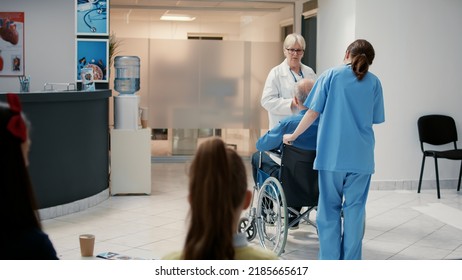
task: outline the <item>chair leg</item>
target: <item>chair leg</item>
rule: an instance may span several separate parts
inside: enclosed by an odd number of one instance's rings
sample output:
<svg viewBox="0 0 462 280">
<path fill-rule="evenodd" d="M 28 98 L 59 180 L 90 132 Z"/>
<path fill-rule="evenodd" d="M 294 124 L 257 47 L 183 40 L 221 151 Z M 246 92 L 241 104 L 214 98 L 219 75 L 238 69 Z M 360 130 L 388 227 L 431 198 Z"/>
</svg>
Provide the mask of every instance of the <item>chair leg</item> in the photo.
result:
<svg viewBox="0 0 462 280">
<path fill-rule="evenodd" d="M 462 172 L 462 162 L 461 160 L 461 165 L 459 175 L 458 186 L 457 191 L 460 191 L 461 182 Z"/>
<path fill-rule="evenodd" d="M 420 193 L 422 180 L 424 168 L 425 162 L 425 160 L 426 158 L 424 154 L 422 161 L 420 176 L 419 180 L 418 191 L 416 192 Z"/>
<path fill-rule="evenodd" d="M 435 167 L 436 175 L 437 191 L 437 196 L 439 200 L 440 198 L 440 190 L 439 179 L 438 166 L 437 159 L 435 156 L 434 160 L 435 158 Z"/>
</svg>

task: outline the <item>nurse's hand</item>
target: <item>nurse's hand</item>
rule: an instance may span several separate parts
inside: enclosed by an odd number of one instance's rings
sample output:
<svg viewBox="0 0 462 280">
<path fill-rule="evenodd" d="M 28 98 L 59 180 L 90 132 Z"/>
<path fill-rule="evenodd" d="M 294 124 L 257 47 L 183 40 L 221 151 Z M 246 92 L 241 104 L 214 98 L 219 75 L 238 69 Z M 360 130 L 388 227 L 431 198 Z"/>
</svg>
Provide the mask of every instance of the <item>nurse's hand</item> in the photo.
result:
<svg viewBox="0 0 462 280">
<path fill-rule="evenodd" d="M 293 134 L 284 134 L 283 137 L 283 143 L 288 145 L 292 145 L 292 142 L 296 140 L 293 138 Z"/>
</svg>

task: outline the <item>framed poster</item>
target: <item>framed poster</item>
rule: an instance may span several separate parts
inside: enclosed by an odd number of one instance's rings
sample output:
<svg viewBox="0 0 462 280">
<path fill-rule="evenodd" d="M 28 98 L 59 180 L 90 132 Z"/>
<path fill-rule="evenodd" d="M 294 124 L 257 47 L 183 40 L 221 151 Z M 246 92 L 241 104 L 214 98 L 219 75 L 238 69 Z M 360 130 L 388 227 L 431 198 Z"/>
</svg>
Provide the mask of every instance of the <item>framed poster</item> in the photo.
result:
<svg viewBox="0 0 462 280">
<path fill-rule="evenodd" d="M 109 43 L 109 39 L 76 39 L 76 55 L 77 53 L 76 62 L 76 81 L 82 81 L 81 73 L 83 68 L 93 68 L 93 77 L 94 81 L 99 82 L 107 82 L 108 80 L 107 72 Z"/>
<path fill-rule="evenodd" d="M 0 12 L 0 76 L 24 76 L 24 20 L 24 12 Z"/>
<path fill-rule="evenodd" d="M 76 34 L 79 35 L 108 36 L 109 34 L 109 0 L 75 0 L 76 6 L 76 17 Z"/>
</svg>

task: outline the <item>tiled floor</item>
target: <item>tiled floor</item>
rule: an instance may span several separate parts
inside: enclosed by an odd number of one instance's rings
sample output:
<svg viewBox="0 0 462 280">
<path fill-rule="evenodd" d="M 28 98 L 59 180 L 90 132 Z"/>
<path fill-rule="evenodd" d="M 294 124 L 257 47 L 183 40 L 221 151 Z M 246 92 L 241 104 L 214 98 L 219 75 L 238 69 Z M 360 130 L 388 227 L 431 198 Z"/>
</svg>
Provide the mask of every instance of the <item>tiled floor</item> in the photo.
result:
<svg viewBox="0 0 462 280">
<path fill-rule="evenodd" d="M 61 259 L 93 259 L 80 257 L 78 234 L 91 233 L 96 235 L 95 253 L 111 251 L 139 258 L 156 259 L 173 250 L 179 250 L 182 246 L 186 228 L 188 207 L 187 200 L 187 178 L 184 163 L 152 163 L 152 195 L 140 195 L 113 196 L 101 203 L 84 211 L 43 221 L 44 229 L 51 239 Z M 406 259 L 418 260 L 423 259 L 462 259 L 462 192 L 457 192 L 454 188 L 442 189 L 442 198 L 438 200 L 434 189 L 424 189 L 420 195 L 414 190 L 371 190 L 368 198 L 366 229 L 363 245 L 363 258 L 371 260 Z M 315 228 L 302 223 L 299 230 L 289 231 L 287 245 L 280 259 L 317 259 L 318 241 Z"/>
</svg>

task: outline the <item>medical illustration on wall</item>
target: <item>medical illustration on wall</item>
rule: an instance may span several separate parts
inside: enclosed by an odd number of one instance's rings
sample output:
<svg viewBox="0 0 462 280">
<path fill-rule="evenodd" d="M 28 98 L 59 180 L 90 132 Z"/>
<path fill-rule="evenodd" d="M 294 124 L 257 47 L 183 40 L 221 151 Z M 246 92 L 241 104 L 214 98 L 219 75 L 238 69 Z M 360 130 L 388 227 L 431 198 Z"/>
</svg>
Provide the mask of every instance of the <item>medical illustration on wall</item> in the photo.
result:
<svg viewBox="0 0 462 280">
<path fill-rule="evenodd" d="M 97 36 L 104 35 L 109 35 L 108 29 L 109 18 L 108 20 L 109 10 L 108 11 L 109 4 L 109 0 L 76 0 L 76 35 L 93 35 Z"/>
<path fill-rule="evenodd" d="M 77 68 L 76 81 L 82 81 L 82 69 L 87 68 L 91 68 L 93 73 L 93 81 L 108 81 L 107 73 L 108 51 L 108 39 L 77 39 L 77 52 L 76 62 Z M 84 72 L 88 72 L 86 70 Z"/>
<path fill-rule="evenodd" d="M 24 55 L 24 12 L 0 12 L 0 76 L 20 76 L 24 75 L 24 63 L 23 59 Z"/>
</svg>

